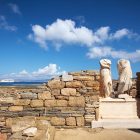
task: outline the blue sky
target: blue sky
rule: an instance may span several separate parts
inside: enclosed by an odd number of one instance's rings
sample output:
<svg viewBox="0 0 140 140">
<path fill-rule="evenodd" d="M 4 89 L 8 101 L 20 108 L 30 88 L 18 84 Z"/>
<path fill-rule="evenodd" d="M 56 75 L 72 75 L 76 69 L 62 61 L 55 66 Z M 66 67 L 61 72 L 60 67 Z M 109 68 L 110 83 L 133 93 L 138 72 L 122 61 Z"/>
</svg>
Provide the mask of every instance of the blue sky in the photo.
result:
<svg viewBox="0 0 140 140">
<path fill-rule="evenodd" d="M 0 3 L 0 72 L 0 79 L 8 78 L 21 79 L 46 79 L 53 75 L 59 75 L 66 71 L 93 70 L 100 70 L 99 60 L 106 57 L 112 61 L 111 69 L 113 78 L 118 78 L 117 67 L 117 61 L 122 58 L 128 59 L 130 60 L 134 76 L 137 71 L 140 71 L 140 0 L 106 0 L 108 1 L 100 0 L 36 0 L 1 0 Z"/>
</svg>

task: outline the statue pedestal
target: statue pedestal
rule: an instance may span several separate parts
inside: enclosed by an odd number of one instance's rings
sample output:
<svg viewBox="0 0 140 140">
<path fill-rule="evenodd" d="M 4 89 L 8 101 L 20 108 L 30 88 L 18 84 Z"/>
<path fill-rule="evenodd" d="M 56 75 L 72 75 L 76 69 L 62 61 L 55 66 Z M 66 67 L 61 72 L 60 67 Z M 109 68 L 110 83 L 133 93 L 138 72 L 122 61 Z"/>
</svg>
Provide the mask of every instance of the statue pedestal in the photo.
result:
<svg viewBox="0 0 140 140">
<path fill-rule="evenodd" d="M 140 101 L 137 100 L 133 98 L 128 98 L 125 100 L 126 99 L 107 98 L 103 98 L 105 99 L 101 99 L 100 102 L 99 115 L 101 119 L 122 119 L 120 118 L 125 119 L 123 118 L 129 119 L 127 118 L 131 119 L 135 119 L 138 118 L 138 102 L 140 102 Z"/>
<path fill-rule="evenodd" d="M 140 128 L 140 118 L 139 120 L 140 112 L 140 99 L 129 98 L 125 99 L 111 98 L 103 98 L 105 99 L 100 99 L 99 116 L 99 120 L 97 121 L 92 121 L 92 128 L 102 127 L 105 128 Z"/>
</svg>

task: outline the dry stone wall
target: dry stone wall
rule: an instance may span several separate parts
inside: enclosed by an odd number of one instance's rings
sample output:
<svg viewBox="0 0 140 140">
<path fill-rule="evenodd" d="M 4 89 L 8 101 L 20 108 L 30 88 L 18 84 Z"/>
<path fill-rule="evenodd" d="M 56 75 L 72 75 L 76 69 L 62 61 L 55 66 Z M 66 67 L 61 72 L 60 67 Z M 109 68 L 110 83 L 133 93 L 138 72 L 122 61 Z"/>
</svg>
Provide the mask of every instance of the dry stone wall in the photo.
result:
<svg viewBox="0 0 140 140">
<path fill-rule="evenodd" d="M 46 120 L 56 127 L 67 127 L 65 128 L 90 126 L 92 120 L 98 120 L 99 105 L 99 101 L 100 75 L 98 71 L 81 71 L 79 72 L 71 72 L 67 74 L 60 76 L 48 81 L 45 85 L 38 89 L 18 90 L 16 92 L 0 94 L 0 132 L 9 135 L 13 134 L 11 127 L 11 125 L 7 125 L 8 120 L 11 119 L 11 120 L 21 118 L 28 117 L 30 116 L 36 118 L 42 118 Z"/>
</svg>

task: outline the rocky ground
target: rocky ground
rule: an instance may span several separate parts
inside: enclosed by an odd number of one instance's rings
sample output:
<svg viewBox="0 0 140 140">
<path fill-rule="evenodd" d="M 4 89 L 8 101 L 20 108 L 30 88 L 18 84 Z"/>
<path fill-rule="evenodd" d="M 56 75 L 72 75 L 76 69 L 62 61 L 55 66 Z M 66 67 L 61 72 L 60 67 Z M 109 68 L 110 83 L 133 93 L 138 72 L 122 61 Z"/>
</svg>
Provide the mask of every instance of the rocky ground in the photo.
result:
<svg viewBox="0 0 140 140">
<path fill-rule="evenodd" d="M 89 129 L 79 128 L 77 129 L 65 129 L 57 130 L 55 134 L 55 139 L 53 140 L 140 140 L 140 130 L 135 130 L 119 129 Z"/>
</svg>

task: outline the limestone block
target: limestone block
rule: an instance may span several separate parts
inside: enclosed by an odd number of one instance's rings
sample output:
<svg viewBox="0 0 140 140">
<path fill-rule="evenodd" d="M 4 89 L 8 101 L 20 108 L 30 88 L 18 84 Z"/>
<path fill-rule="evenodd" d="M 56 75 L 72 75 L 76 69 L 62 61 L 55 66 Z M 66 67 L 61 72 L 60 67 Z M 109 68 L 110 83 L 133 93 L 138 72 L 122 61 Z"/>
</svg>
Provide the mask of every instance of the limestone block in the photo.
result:
<svg viewBox="0 0 140 140">
<path fill-rule="evenodd" d="M 51 126 L 49 121 L 45 119 L 40 119 L 36 120 L 36 123 L 37 129 L 42 130 L 47 130 L 49 126 Z"/>
<path fill-rule="evenodd" d="M 38 93 L 38 99 L 43 100 L 47 99 L 51 99 L 51 95 L 50 91 L 45 91 L 42 93 Z"/>
<path fill-rule="evenodd" d="M 43 105 L 43 100 L 31 100 L 31 104 L 30 102 L 31 107 L 42 107 Z"/>
<path fill-rule="evenodd" d="M 35 119 L 35 117 L 18 117 L 16 118 L 12 118 L 6 121 L 7 126 L 11 127 L 13 133 L 16 132 L 17 132 L 21 131 L 30 127 L 36 126 Z"/>
<path fill-rule="evenodd" d="M 34 139 L 28 139 L 31 140 L 54 140 L 55 132 L 55 127 L 53 126 L 49 126 L 48 129 L 42 130 L 38 130 L 36 136 L 32 138 Z"/>
<path fill-rule="evenodd" d="M 51 120 L 51 124 L 55 126 L 64 126 L 65 124 L 65 119 L 63 118 L 58 117 L 60 118 L 57 117 L 52 117 Z"/>
<path fill-rule="evenodd" d="M 65 82 L 58 80 L 54 80 L 56 79 L 49 81 L 48 82 L 48 86 L 52 89 L 61 89 L 65 87 Z"/>
<path fill-rule="evenodd" d="M 98 81 L 85 81 L 84 84 L 88 87 L 99 87 L 99 85 L 100 85 Z"/>
<path fill-rule="evenodd" d="M 53 89 L 51 92 L 51 94 L 55 96 L 56 95 L 60 95 L 60 89 Z"/>
<path fill-rule="evenodd" d="M 69 103 L 65 100 L 56 100 L 56 106 L 61 107 L 66 107 L 68 104 Z"/>
<path fill-rule="evenodd" d="M 7 109 L 10 111 L 16 112 L 19 111 L 23 111 L 23 106 L 11 106 Z"/>
<path fill-rule="evenodd" d="M 74 88 L 64 88 L 62 89 L 61 90 L 61 94 L 67 96 L 71 96 L 69 95 L 74 96 L 76 95 L 76 89 Z"/>
<path fill-rule="evenodd" d="M 69 97 L 69 106 L 76 107 L 85 107 L 85 98 L 82 96 L 78 97 Z"/>
<path fill-rule="evenodd" d="M 118 118 L 122 119 L 127 118 L 131 119 L 134 118 L 138 118 L 138 112 L 137 107 L 138 101 L 136 99 L 132 98 L 125 99 L 107 98 L 109 99 L 104 100 L 106 99 L 101 99 L 100 102 L 100 118 L 107 119 L 113 119 Z"/>
<path fill-rule="evenodd" d="M 28 92 L 22 92 L 24 93 L 20 93 L 21 98 L 26 99 L 37 99 L 37 94 L 36 93 Z"/>
<path fill-rule="evenodd" d="M 74 76 L 74 80 L 85 81 L 93 81 L 94 80 L 94 76 Z"/>
<path fill-rule="evenodd" d="M 75 117 L 69 117 L 67 118 L 66 119 L 66 125 L 71 126 L 76 126 L 76 121 Z"/>
<path fill-rule="evenodd" d="M 45 100 L 45 106 L 48 107 L 55 107 L 56 105 L 56 100 Z"/>
<path fill-rule="evenodd" d="M 85 125 L 84 118 L 85 117 L 76 117 L 77 126 L 84 126 Z"/>
<path fill-rule="evenodd" d="M 69 88 L 78 88 L 83 87 L 83 84 L 79 81 L 74 81 L 70 82 L 66 82 L 66 87 Z"/>
<path fill-rule="evenodd" d="M 1 108 L 0 106 L 0 110 L 6 111 L 7 109 L 8 111 L 8 106 L 2 106 Z"/>
<path fill-rule="evenodd" d="M 77 72 L 69 72 L 68 74 L 75 76 L 79 76 L 81 73 L 81 71 Z"/>
<path fill-rule="evenodd" d="M 34 137 L 37 133 L 37 128 L 35 127 L 32 127 L 28 128 L 24 130 L 23 130 L 22 134 L 29 137 Z"/>
<path fill-rule="evenodd" d="M 19 99 L 14 101 L 14 105 L 18 105 L 25 106 L 30 104 L 30 100 L 28 99 Z"/>
<path fill-rule="evenodd" d="M 22 136 L 22 132 L 16 132 L 12 134 L 8 139 L 9 140 L 26 140 L 26 136 Z"/>
<path fill-rule="evenodd" d="M 9 104 L 12 103 L 10 104 L 14 103 L 14 98 L 12 97 L 0 97 L 0 104 Z"/>
<path fill-rule="evenodd" d="M 73 81 L 73 76 L 71 75 L 69 75 L 66 73 L 62 75 L 62 81 Z"/>
</svg>

